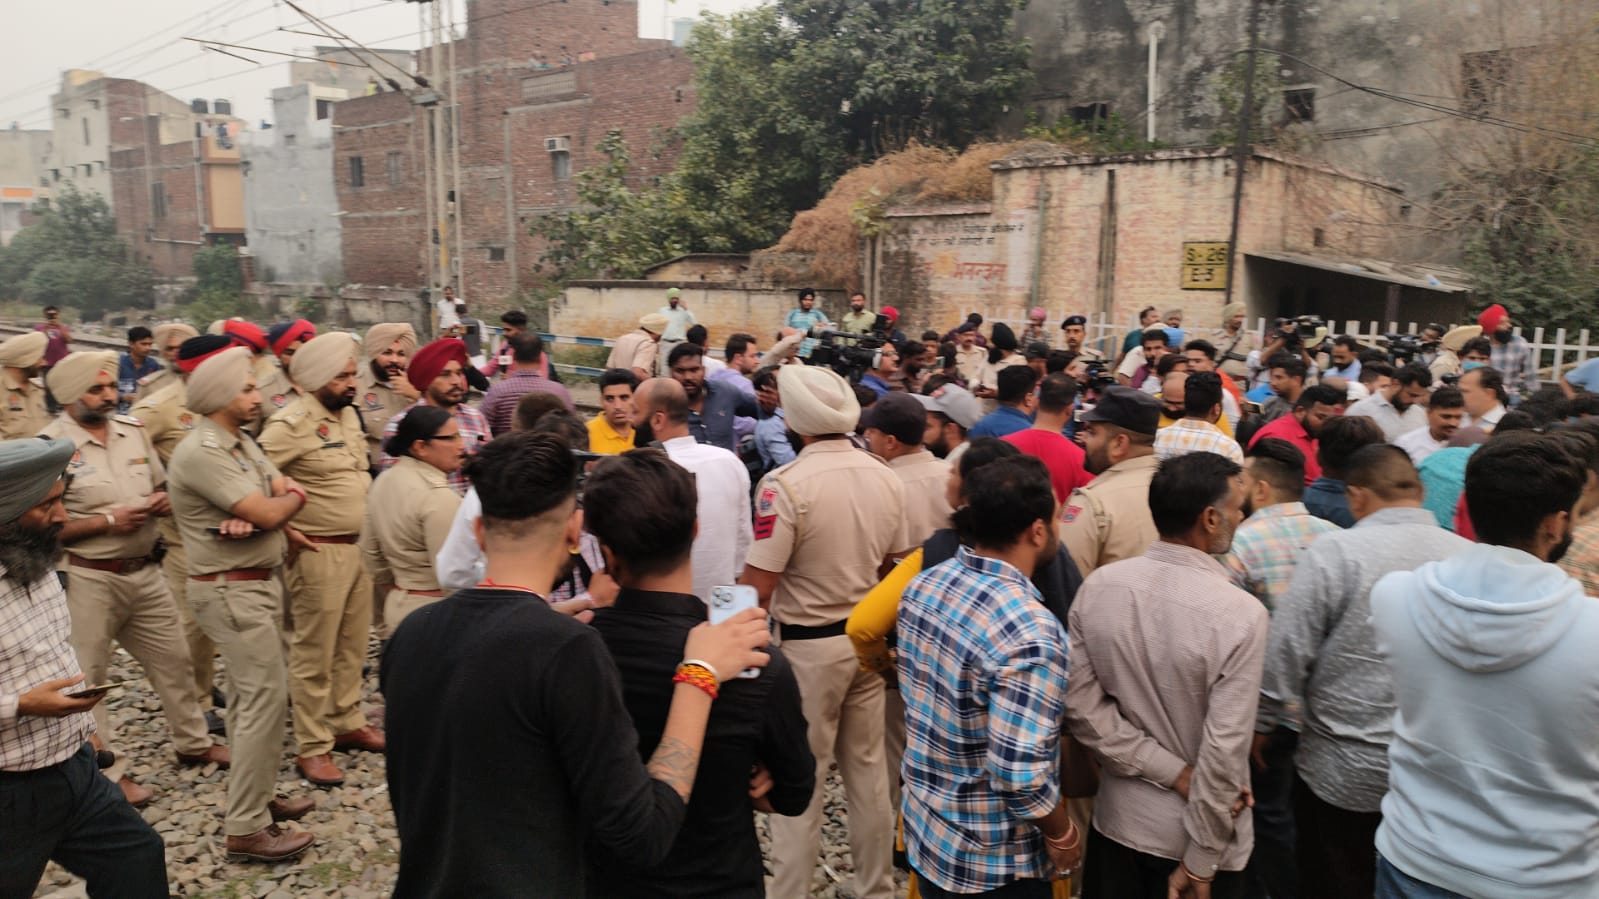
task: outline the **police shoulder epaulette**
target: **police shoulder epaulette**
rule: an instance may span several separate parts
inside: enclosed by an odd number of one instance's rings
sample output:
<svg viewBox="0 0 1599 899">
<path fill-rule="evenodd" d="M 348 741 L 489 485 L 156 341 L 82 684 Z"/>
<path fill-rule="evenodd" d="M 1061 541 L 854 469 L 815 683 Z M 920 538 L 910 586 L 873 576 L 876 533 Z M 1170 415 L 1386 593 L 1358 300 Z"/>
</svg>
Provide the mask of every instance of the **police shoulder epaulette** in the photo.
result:
<svg viewBox="0 0 1599 899">
<path fill-rule="evenodd" d="M 113 416 L 115 420 L 121 423 L 141 428 L 145 427 L 144 422 L 137 418 L 130 415 L 118 414 Z"/>
</svg>

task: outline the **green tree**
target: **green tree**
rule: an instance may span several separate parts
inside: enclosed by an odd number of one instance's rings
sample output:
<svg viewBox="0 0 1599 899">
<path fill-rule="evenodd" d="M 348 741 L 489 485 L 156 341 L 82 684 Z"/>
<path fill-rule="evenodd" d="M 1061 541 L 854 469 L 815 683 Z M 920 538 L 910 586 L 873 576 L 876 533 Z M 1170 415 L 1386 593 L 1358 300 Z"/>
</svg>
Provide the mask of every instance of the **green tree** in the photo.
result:
<svg viewBox="0 0 1599 899">
<path fill-rule="evenodd" d="M 97 194 L 83 194 L 69 184 L 47 204 L 36 208 L 41 220 L 18 233 L 0 259 L 0 295 L 17 296 L 36 303 L 74 307 L 88 320 L 98 319 L 108 311 L 129 307 L 151 307 L 153 276 L 148 266 L 134 255 L 118 235 L 107 202 Z"/>
<path fill-rule="evenodd" d="M 229 244 L 220 244 L 199 249 L 195 254 L 192 267 L 197 280 L 196 289 L 201 294 L 217 292 L 237 294 L 243 291 L 244 284 L 237 249 Z"/>
</svg>

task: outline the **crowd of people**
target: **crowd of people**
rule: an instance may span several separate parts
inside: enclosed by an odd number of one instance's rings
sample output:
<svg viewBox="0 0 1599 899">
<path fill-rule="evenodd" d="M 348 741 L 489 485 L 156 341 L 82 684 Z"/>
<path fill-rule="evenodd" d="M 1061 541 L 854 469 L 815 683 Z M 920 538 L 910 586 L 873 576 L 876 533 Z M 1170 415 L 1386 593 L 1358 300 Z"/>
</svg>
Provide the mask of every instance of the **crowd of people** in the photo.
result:
<svg viewBox="0 0 1599 899">
<path fill-rule="evenodd" d="M 58 313 L 0 349 L 0 807 L 34 811 L 0 818 L 0 896 L 29 896 L 50 859 L 87 879 L 89 895 L 167 895 L 163 842 L 135 811 L 151 801 L 103 708 L 113 643 L 135 657 L 161 703 L 175 764 L 226 768 L 225 850 L 232 861 L 286 862 L 316 842 L 297 825 L 317 799 L 279 793 L 284 744 L 294 747 L 293 779 L 326 788 L 342 784 L 341 753 L 383 753 L 401 849 L 395 895 L 808 896 L 819 864 L 828 772 L 842 779 L 854 896 L 893 899 L 896 865 L 911 872 L 914 895 L 1032 897 L 1538 897 L 1587 895 L 1599 879 L 1599 747 L 1582 724 L 1599 706 L 1599 677 L 1583 663 L 1599 619 L 1599 407 L 1586 366 L 1541 389 L 1531 352 L 1497 304 L 1469 328 L 1430 328 L 1412 345 L 1375 347 L 1289 319 L 1257 335 L 1229 305 L 1215 330 L 1190 337 L 1181 310 L 1147 309 L 1119 347 L 1094 347 L 1080 314 L 1051 329 L 1041 309 L 1017 332 L 978 315 L 915 340 L 857 292 L 836 327 L 809 290 L 768 339 L 736 331 L 716 345 L 677 289 L 615 342 L 586 420 L 525 315 L 508 311 L 492 352 L 462 340 L 464 306 L 447 292 L 432 343 L 401 322 L 325 334 L 309 321 L 131 328 L 127 353 L 70 350 Z M 377 635 L 383 726 L 365 716 L 364 666 Z M 756 812 L 769 815 L 770 848 L 757 841 Z"/>
</svg>

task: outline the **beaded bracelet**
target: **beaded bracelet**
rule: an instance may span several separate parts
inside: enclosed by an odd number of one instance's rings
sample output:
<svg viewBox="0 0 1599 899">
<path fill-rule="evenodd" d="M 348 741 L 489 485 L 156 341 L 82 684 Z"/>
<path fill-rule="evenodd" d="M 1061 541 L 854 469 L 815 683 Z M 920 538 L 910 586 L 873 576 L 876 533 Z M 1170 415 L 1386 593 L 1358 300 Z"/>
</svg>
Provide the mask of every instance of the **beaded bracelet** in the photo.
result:
<svg viewBox="0 0 1599 899">
<path fill-rule="evenodd" d="M 699 664 L 684 663 L 679 666 L 673 679 L 675 683 L 686 683 L 701 690 L 714 700 L 718 697 L 719 690 L 717 679 L 707 667 Z"/>
</svg>

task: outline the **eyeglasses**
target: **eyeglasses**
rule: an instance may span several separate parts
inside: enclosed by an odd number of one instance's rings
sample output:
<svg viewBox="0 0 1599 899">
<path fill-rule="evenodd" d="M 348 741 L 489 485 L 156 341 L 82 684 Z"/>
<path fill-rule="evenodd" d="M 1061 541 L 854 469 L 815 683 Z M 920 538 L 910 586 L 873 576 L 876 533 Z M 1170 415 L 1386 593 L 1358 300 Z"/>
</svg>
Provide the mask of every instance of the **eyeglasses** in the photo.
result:
<svg viewBox="0 0 1599 899">
<path fill-rule="evenodd" d="M 436 440 L 443 441 L 461 441 L 463 436 L 459 433 L 451 435 L 436 435 L 427 438 L 423 438 L 424 441 L 432 441 Z"/>
</svg>

